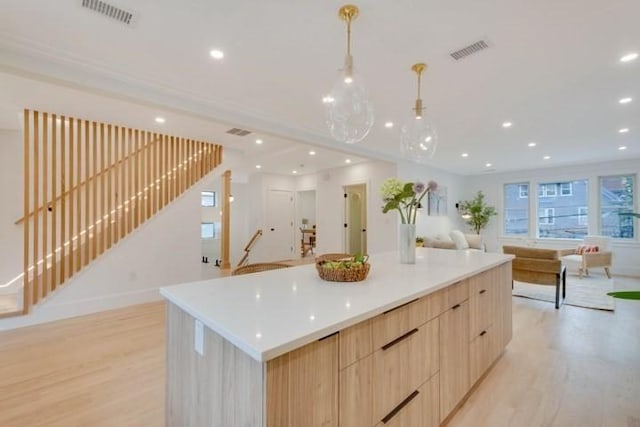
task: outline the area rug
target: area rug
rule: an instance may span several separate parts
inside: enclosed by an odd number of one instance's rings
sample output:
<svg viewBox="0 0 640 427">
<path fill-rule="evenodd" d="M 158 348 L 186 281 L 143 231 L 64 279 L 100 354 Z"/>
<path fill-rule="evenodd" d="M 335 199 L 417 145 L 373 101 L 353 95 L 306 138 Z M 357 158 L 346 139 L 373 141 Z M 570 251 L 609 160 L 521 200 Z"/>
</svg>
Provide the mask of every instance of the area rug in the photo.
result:
<svg viewBox="0 0 640 427">
<path fill-rule="evenodd" d="M 580 307 L 610 311 L 614 311 L 614 299 L 606 294 L 613 290 L 613 279 L 608 279 L 604 276 L 588 276 L 581 279 L 576 276 L 567 275 L 566 296 L 564 304 Z M 555 303 L 555 286 L 550 286 L 530 284 L 522 282 L 514 281 L 514 288 L 512 294 L 516 296 Z"/>
</svg>

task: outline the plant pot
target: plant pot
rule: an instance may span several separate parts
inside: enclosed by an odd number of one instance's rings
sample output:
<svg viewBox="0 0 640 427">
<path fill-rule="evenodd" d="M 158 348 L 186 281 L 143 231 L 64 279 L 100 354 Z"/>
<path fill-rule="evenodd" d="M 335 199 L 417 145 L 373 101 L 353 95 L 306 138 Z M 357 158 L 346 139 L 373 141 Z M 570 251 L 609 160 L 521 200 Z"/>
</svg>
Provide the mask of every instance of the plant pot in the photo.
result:
<svg viewBox="0 0 640 427">
<path fill-rule="evenodd" d="M 415 264 L 416 240 L 416 228 L 415 224 L 399 224 L 398 233 L 398 247 L 400 258 L 400 262 L 404 264 Z"/>
</svg>

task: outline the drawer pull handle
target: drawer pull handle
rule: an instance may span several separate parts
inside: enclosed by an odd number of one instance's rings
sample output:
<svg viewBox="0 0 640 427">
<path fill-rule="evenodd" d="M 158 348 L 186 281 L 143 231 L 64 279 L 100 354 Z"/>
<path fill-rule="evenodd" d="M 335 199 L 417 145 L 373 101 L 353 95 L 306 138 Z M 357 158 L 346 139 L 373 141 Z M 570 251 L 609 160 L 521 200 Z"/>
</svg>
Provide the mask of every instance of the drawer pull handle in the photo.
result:
<svg viewBox="0 0 640 427">
<path fill-rule="evenodd" d="M 318 340 L 318 341 L 322 341 L 331 337 L 338 334 L 340 332 L 338 331 L 337 331 L 319 339 Z"/>
<path fill-rule="evenodd" d="M 487 332 L 488 331 L 484 330 L 478 335 L 480 336 L 484 336 Z"/>
<path fill-rule="evenodd" d="M 414 328 L 414 329 L 397 338 L 390 342 L 382 346 L 382 350 L 386 350 L 400 342 L 405 339 L 418 332 L 418 328 Z"/>
<path fill-rule="evenodd" d="M 482 289 L 479 293 L 480 294 L 484 294 L 486 291 L 486 289 Z"/>
<path fill-rule="evenodd" d="M 385 425 L 387 423 L 412 400 L 419 394 L 419 390 L 416 390 L 412 393 L 381 420 Z"/>
<path fill-rule="evenodd" d="M 412 303 L 416 301 L 418 301 L 419 298 L 417 298 L 410 301 L 393 308 L 383 312 L 383 314 L 387 314 L 391 312 L 399 309 Z"/>
<path fill-rule="evenodd" d="M 462 304 L 457 304 L 453 306 L 452 309 L 454 310 L 460 307 L 461 305 Z"/>
</svg>

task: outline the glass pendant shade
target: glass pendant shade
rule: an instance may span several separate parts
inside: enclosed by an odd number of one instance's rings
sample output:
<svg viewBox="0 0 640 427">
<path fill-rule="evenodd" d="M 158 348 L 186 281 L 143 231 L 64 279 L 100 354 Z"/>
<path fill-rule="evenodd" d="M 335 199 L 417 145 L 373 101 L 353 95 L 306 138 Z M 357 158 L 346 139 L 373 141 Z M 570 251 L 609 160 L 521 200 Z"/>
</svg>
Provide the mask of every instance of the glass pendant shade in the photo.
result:
<svg viewBox="0 0 640 427">
<path fill-rule="evenodd" d="M 332 138 L 340 142 L 349 143 L 355 143 L 364 139 L 371 129 L 374 123 L 374 109 L 367 92 L 362 78 L 355 71 L 353 65 L 353 57 L 351 53 L 351 23 L 359 15 L 359 9 L 353 5 L 345 5 L 338 10 L 338 17 L 347 24 L 347 37 L 345 62 L 344 67 L 339 72 L 336 80 L 330 93 L 323 98 L 326 111 L 326 123 Z"/>
<path fill-rule="evenodd" d="M 404 157 L 416 161 L 422 161 L 433 157 L 437 148 L 438 140 L 436 129 L 427 119 L 423 117 L 419 118 L 414 115 L 401 127 L 401 152 Z"/>
<path fill-rule="evenodd" d="M 350 143 L 356 143 L 365 138 L 374 124 L 374 109 L 365 88 L 362 78 L 352 69 L 350 73 L 340 69 L 335 83 L 330 93 L 323 99 L 326 110 L 326 123 L 333 138 L 339 142 Z"/>
<path fill-rule="evenodd" d="M 415 102 L 414 112 L 412 116 L 401 128 L 401 154 L 406 158 L 418 162 L 434 157 L 438 142 L 438 138 L 436 130 L 432 123 L 424 117 L 424 109 L 421 97 L 421 78 L 422 72 L 428 67 L 423 62 L 412 65 L 411 70 L 415 72 L 417 76 L 417 98 Z"/>
</svg>

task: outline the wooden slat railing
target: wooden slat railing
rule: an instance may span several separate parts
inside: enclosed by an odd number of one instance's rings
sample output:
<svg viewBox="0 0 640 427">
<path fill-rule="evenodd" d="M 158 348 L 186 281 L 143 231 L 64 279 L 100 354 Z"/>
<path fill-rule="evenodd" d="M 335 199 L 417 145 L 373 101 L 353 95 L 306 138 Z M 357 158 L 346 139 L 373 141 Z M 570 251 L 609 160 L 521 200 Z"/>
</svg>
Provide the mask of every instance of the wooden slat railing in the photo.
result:
<svg viewBox="0 0 640 427">
<path fill-rule="evenodd" d="M 22 313 L 28 313 L 31 307 L 46 297 L 58 287 L 179 196 L 222 162 L 222 147 L 214 144 L 137 129 L 34 111 L 24 110 L 24 215 L 15 222 L 24 225 L 23 302 Z"/>
</svg>

